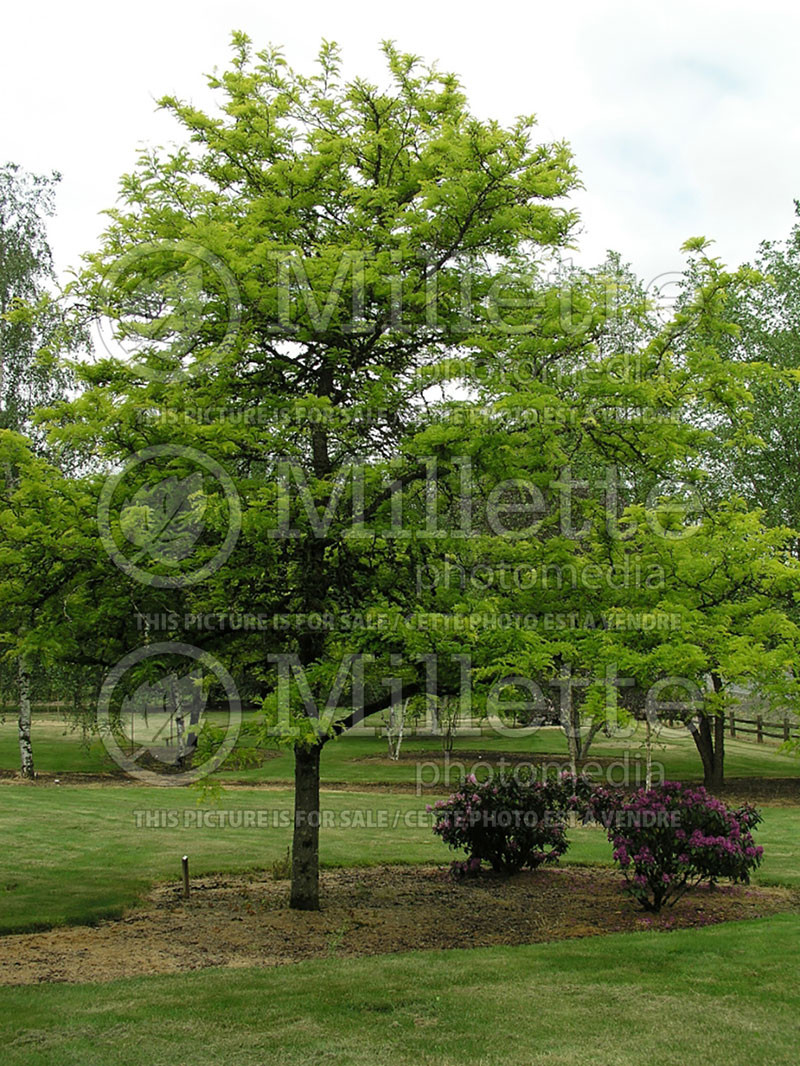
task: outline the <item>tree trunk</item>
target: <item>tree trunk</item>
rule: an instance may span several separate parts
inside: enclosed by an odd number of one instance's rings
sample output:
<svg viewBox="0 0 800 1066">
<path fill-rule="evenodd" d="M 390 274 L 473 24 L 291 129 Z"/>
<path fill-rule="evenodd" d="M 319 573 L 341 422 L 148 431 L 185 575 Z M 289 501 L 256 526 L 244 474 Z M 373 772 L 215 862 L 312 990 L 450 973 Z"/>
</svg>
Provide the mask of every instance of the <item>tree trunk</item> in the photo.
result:
<svg viewBox="0 0 800 1066">
<path fill-rule="evenodd" d="M 645 717 L 646 735 L 645 743 L 646 751 L 646 775 L 645 788 L 649 791 L 652 787 L 652 728 L 650 716 L 647 713 Z"/>
<path fill-rule="evenodd" d="M 320 757 L 326 737 L 306 745 L 297 742 L 294 747 L 295 761 L 294 818 L 291 875 L 290 908 L 317 912 L 320 908 L 319 897 Z M 330 562 L 326 554 L 327 540 L 309 529 L 299 543 L 302 579 L 302 610 L 307 614 L 326 611 L 329 594 L 334 581 Z M 322 482 L 327 482 L 335 469 L 330 456 L 328 431 L 322 426 L 313 423 L 310 428 L 312 465 L 314 477 Z M 326 635 L 310 627 L 300 627 L 297 637 L 299 659 L 304 669 L 326 656 Z M 332 363 L 324 359 L 314 391 L 320 397 L 330 397 L 333 388 Z M 330 503 L 321 489 L 313 495 L 313 506 L 319 511 Z M 322 698 L 324 694 L 317 692 L 317 699 Z"/>
<path fill-rule="evenodd" d="M 713 772 L 713 745 L 710 727 L 707 716 L 701 714 L 696 723 L 692 722 L 688 723 L 691 732 L 702 761 L 704 776 L 704 785 L 709 788 Z"/>
<path fill-rule="evenodd" d="M 308 747 L 295 745 L 295 795 L 290 906 L 295 909 L 306 910 L 319 910 L 319 788 L 321 743 Z"/>
<path fill-rule="evenodd" d="M 711 788 L 721 788 L 724 784 L 724 736 L 725 718 L 723 714 L 719 713 L 714 720 L 714 736 L 715 738 L 713 756 L 713 766 Z"/>
<path fill-rule="evenodd" d="M 580 733 L 580 715 L 578 715 L 577 727 L 578 731 L 578 757 L 581 762 L 585 761 L 592 742 L 606 723 L 602 720 L 596 720 L 591 723 L 585 737 L 581 740 Z"/>
<path fill-rule="evenodd" d="M 702 761 L 704 774 L 704 786 L 710 789 L 721 788 L 724 784 L 724 714 L 714 715 L 713 732 L 710 717 L 706 715 L 700 715 L 697 723 L 691 722 L 687 723 L 691 732 Z"/>
<path fill-rule="evenodd" d="M 577 767 L 579 755 L 580 734 L 580 717 L 573 703 L 571 690 L 567 688 L 566 705 L 563 693 L 562 697 L 561 723 L 567 739 L 571 775 L 577 779 Z"/>
<path fill-rule="evenodd" d="M 405 720 L 409 699 L 393 702 L 389 710 L 387 727 L 386 732 L 389 756 L 394 761 L 399 761 L 400 750 L 404 736 Z"/>
<path fill-rule="evenodd" d="M 23 657 L 19 656 L 17 661 L 18 677 L 19 712 L 18 725 L 21 774 L 24 778 L 34 779 L 34 767 L 31 732 L 30 675 Z"/>
<path fill-rule="evenodd" d="M 720 709 L 714 720 L 714 737 L 712 771 L 710 788 L 718 788 L 724 786 L 724 730 L 725 720 L 724 713 Z M 712 672 L 711 677 L 715 694 L 719 697 L 723 687 L 723 679 L 719 674 Z"/>
</svg>

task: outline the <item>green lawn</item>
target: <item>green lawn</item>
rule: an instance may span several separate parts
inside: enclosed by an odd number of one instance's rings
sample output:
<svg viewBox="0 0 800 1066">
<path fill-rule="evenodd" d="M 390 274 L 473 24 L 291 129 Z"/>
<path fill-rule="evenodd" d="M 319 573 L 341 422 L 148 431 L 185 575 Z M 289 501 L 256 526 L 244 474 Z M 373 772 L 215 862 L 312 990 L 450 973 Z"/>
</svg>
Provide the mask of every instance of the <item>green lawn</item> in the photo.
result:
<svg viewBox="0 0 800 1066">
<path fill-rule="evenodd" d="M 0 988 L 0 1032 L 4 1064 L 92 1066 L 153 1062 L 154 1066 L 349 1064 L 353 1066 L 507 1066 L 657 1063 L 661 1066 L 758 1066 L 796 1062 L 800 1027 L 800 995 L 795 984 L 800 952 L 800 916 L 782 915 L 771 919 L 663 934 L 641 933 L 531 946 L 317 961 L 267 970 L 212 970 L 91 985 Z M 152 788 L 130 783 L 69 785 L 3 783 L 0 794 L 0 932 L 85 922 L 120 914 L 156 881 L 180 878 L 180 855 L 189 854 L 192 874 L 262 870 L 284 855 L 290 839 L 292 792 L 279 784 L 291 776 L 291 759 L 284 754 L 252 772 L 237 772 L 257 787 L 228 787 L 212 805 L 192 789 Z M 320 831 L 322 864 L 447 863 L 453 855 L 432 833 L 424 808 L 429 795 L 328 790 L 322 792 L 323 817 L 333 820 Z M 354 736 L 326 746 L 323 770 L 326 781 L 414 783 L 418 764 L 384 761 L 381 740 Z M 800 886 L 800 807 L 766 805 L 757 840 L 765 846 L 765 861 L 755 881 Z M 101 747 L 86 751 L 56 719 L 36 719 L 37 765 L 58 771 L 107 769 Z M 728 775 L 795 776 L 800 763 L 747 741 L 729 743 Z M 572 828 L 567 862 L 610 863 L 610 848 L 601 829 Z M 655 754 L 668 765 L 668 776 L 697 778 L 696 755 L 685 739 Z M 525 751 L 506 737 L 461 739 L 460 750 Z M 526 744 L 540 753 L 561 753 L 564 743 L 556 730 L 542 730 Z M 0 760 L 15 765 L 13 722 L 0 730 Z M 596 755 L 624 758 L 625 747 L 597 744 Z M 424 760 L 433 742 L 421 738 L 406 745 Z"/>
<path fill-rule="evenodd" d="M 36 769 L 46 772 L 109 772 L 115 767 L 97 738 L 89 738 L 85 744 L 81 732 L 70 728 L 60 716 L 50 713 L 34 712 L 32 724 L 32 739 Z M 19 751 L 16 719 L 8 709 L 0 723 L 0 769 L 19 769 Z"/>
<path fill-rule="evenodd" d="M 0 989 L 0 1037 L 7 1066 L 203 1066 L 304 1066 L 329 1063 L 341 1066 L 577 1066 L 594 1062 L 607 1066 L 723 1066 L 795 1066 L 800 1038 L 800 918 L 789 916 L 668 933 L 637 933 L 521 947 L 406 954 L 359 959 L 330 959 L 271 969 L 217 970 L 77 986 L 57 985 Z"/>
<path fill-rule="evenodd" d="M 192 874 L 262 869 L 284 855 L 291 838 L 292 793 L 284 790 L 228 790 L 214 807 L 198 807 L 194 790 L 129 786 L 4 785 L 0 790 L 0 855 L 0 932 L 71 921 L 79 923 L 119 913 L 151 883 L 179 875 L 181 854 L 189 854 Z M 424 802 L 409 795 L 382 796 L 340 792 L 323 794 L 323 806 L 339 824 L 321 830 L 321 861 L 333 865 L 353 865 L 380 862 L 444 862 L 451 854 L 425 824 Z M 267 820 L 262 828 L 219 826 L 220 818 L 228 812 L 251 812 Z M 217 824 L 210 828 L 194 822 L 205 815 Z M 161 824 L 175 817 L 179 825 Z M 158 823 L 148 828 L 147 818 Z"/>
<path fill-rule="evenodd" d="M 292 796 L 290 790 L 227 789 L 215 806 L 199 806 L 193 790 L 120 785 L 90 786 L 4 784 L 0 789 L 0 932 L 91 921 L 119 913 L 153 882 L 179 877 L 181 854 L 189 854 L 192 874 L 263 869 L 284 854 L 289 843 Z M 323 813 L 335 823 L 321 829 L 321 860 L 327 865 L 352 865 L 388 862 L 445 863 L 455 856 L 430 831 L 424 800 L 411 795 L 326 791 L 322 797 Z M 765 862 L 756 880 L 800 885 L 800 808 L 773 806 L 765 808 L 765 822 L 758 830 L 758 840 L 765 845 Z M 610 850 L 603 832 L 595 827 L 571 829 L 568 862 L 610 863 Z M 220 824 L 223 819 L 244 818 L 246 811 L 257 823 L 251 828 Z"/>
</svg>

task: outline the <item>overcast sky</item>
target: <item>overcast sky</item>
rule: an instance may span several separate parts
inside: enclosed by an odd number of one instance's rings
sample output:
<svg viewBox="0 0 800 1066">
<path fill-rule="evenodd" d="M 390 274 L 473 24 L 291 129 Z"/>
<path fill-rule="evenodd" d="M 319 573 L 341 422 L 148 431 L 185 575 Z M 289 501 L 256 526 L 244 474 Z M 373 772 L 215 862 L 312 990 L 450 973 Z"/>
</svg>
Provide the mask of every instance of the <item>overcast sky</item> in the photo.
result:
<svg viewBox="0 0 800 1066">
<path fill-rule="evenodd" d="M 308 69 L 324 37 L 342 46 L 345 73 L 383 80 L 379 41 L 385 37 L 459 75 L 476 114 L 508 121 L 521 112 L 537 114 L 543 139 L 568 139 L 587 188 L 575 198 L 583 219 L 580 262 L 597 263 L 609 247 L 619 250 L 645 280 L 681 268 L 680 244 L 688 237 L 701 234 L 716 240 L 716 252 L 731 265 L 751 258 L 761 238 L 786 238 L 794 220 L 793 198 L 800 198 L 800 6 L 781 0 L 742 3 L 738 0 L 675 0 L 657 6 L 640 0 L 569 0 L 499 4 L 420 0 L 391 4 L 320 0 L 208 3 L 203 0 L 143 0 L 123 5 L 85 0 L 70 4 L 48 1 L 13 5 L 4 12 L 0 88 L 0 162 L 12 161 L 39 173 L 57 168 L 63 175 L 51 237 L 59 271 L 78 264 L 81 253 L 93 248 L 104 223 L 98 213 L 114 203 L 119 175 L 133 166 L 137 144 L 166 143 L 180 136 L 179 128 L 154 103 L 168 91 L 201 104 L 208 101 L 204 75 L 228 63 L 230 31 L 244 29 L 257 47 L 279 44 L 294 67 Z"/>
</svg>

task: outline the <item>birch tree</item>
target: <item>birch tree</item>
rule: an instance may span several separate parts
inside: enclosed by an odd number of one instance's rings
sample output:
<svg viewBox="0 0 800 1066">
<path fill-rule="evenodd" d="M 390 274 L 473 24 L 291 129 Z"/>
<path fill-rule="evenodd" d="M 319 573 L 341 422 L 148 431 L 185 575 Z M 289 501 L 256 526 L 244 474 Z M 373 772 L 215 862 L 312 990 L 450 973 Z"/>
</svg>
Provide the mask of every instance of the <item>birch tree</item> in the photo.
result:
<svg viewBox="0 0 800 1066">
<path fill-rule="evenodd" d="M 54 281 L 52 257 L 46 234 L 46 219 L 53 215 L 55 187 L 60 175 L 41 176 L 27 173 L 14 163 L 0 166 L 0 429 L 28 433 L 41 445 L 44 438 L 32 422 L 33 412 L 65 394 L 66 374 L 48 346 L 58 331 L 59 315 L 48 288 Z M 19 710 L 18 723 L 21 774 L 28 778 L 34 778 L 34 763 L 31 736 L 31 663 L 22 650 L 15 653 Z M 2 474 L 12 492 L 19 473 L 7 457 Z M 31 622 L 29 618 L 21 621 L 23 628 Z"/>
</svg>

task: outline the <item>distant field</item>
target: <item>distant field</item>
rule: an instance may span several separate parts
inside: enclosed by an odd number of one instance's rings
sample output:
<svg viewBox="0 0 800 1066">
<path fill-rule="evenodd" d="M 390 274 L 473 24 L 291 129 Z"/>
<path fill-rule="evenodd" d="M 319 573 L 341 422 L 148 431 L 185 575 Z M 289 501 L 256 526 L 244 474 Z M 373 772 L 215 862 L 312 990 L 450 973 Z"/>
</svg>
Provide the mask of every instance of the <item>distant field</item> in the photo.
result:
<svg viewBox="0 0 800 1066">
<path fill-rule="evenodd" d="M 368 732 L 352 733 L 326 745 L 322 758 L 322 780 L 332 782 L 407 784 L 421 783 L 446 788 L 441 765 L 442 755 L 441 742 L 435 737 L 410 737 L 404 742 L 399 763 L 387 759 L 385 739 Z M 60 716 L 49 713 L 36 713 L 33 725 L 34 754 L 37 770 L 52 773 L 84 772 L 108 773 L 118 771 L 98 737 L 70 729 Z M 476 759 L 471 753 L 478 751 L 540 757 L 565 757 L 566 749 L 562 730 L 545 726 L 531 735 L 500 736 L 485 730 L 481 735 L 457 736 L 451 760 L 451 784 L 457 784 L 463 765 L 470 769 Z M 726 773 L 728 777 L 800 777 L 800 757 L 779 753 L 778 743 L 726 738 Z M 657 772 L 669 778 L 694 781 L 702 777 L 700 760 L 692 739 L 684 729 L 666 730 L 652 752 Z M 589 760 L 622 760 L 608 772 L 613 781 L 624 773 L 633 782 L 644 779 L 644 758 L 641 731 L 622 739 L 597 738 L 590 749 Z M 293 763 L 291 751 L 270 751 L 261 766 L 247 769 L 222 770 L 220 778 L 254 783 L 263 782 L 290 783 L 293 779 Z M 0 769 L 15 770 L 19 761 L 15 720 L 9 712 L 0 724 Z"/>
</svg>

